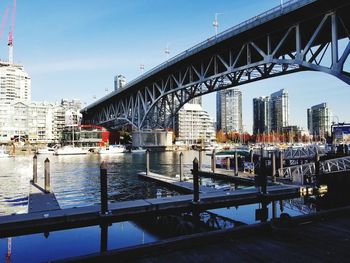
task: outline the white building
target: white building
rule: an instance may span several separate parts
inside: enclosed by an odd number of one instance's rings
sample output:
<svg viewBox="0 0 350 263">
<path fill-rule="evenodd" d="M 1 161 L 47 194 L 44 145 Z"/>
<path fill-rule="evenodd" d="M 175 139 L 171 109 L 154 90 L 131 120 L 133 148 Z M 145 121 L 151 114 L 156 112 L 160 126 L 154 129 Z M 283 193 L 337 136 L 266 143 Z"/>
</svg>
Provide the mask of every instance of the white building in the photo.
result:
<svg viewBox="0 0 350 263">
<path fill-rule="evenodd" d="M 0 62 L 0 104 L 9 104 L 15 100 L 30 101 L 31 99 L 31 79 L 28 74 L 24 69 L 22 65 L 16 64 L 10 64 L 7 62 Z"/>
<path fill-rule="evenodd" d="M 53 141 L 53 118 L 55 105 L 51 103 L 41 102 L 36 102 L 16 101 L 10 104 L 0 104 L 0 143 L 6 143 L 16 138 L 24 140 L 27 140 L 32 143 L 37 142 L 47 143 Z"/>
<path fill-rule="evenodd" d="M 60 141 L 61 133 L 66 125 L 67 127 L 65 116 L 68 110 L 72 113 L 72 124 L 77 125 L 79 121 L 79 111 L 81 107 L 80 101 L 74 100 L 62 100 L 60 104 L 56 103 L 19 101 L 14 101 L 9 104 L 0 104 L 0 143 L 7 143 L 16 138 L 20 139 L 24 141 L 27 140 L 31 143 L 45 143 L 56 142 Z"/>
<path fill-rule="evenodd" d="M 217 129 L 227 133 L 233 131 L 239 132 L 243 132 L 242 115 L 242 92 L 237 88 L 229 88 L 231 89 L 222 90 L 217 92 Z"/>
<path fill-rule="evenodd" d="M 214 121 L 207 112 L 202 109 L 201 105 L 197 104 L 191 104 L 187 103 L 180 110 L 176 116 L 175 124 L 176 140 L 177 142 L 181 142 L 187 144 L 195 144 L 203 140 L 207 142 L 215 140 L 215 136 Z"/>
</svg>

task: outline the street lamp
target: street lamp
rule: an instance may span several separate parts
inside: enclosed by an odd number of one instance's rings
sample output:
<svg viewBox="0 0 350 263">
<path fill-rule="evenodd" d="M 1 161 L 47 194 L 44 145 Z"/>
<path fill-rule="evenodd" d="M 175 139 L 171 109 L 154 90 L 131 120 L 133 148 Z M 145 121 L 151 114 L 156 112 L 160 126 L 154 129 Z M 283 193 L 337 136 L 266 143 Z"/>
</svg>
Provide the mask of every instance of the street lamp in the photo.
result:
<svg viewBox="0 0 350 263">
<path fill-rule="evenodd" d="M 215 29 L 215 38 L 217 35 L 218 28 L 219 26 L 218 19 L 218 15 L 223 15 L 223 13 L 215 13 L 215 18 L 213 22 L 213 25 Z"/>
<path fill-rule="evenodd" d="M 170 53 L 169 47 L 169 43 L 167 43 L 165 51 L 166 57 L 168 61 Z"/>
<path fill-rule="evenodd" d="M 140 64 L 141 75 L 142 74 L 144 73 L 144 64 Z"/>
</svg>

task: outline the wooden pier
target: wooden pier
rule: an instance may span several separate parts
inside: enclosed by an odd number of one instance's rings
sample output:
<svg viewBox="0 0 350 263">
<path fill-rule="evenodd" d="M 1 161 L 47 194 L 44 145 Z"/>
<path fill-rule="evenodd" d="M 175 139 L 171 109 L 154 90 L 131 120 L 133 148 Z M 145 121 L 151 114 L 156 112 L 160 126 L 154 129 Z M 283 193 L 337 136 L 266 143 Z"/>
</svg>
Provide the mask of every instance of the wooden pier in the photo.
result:
<svg viewBox="0 0 350 263">
<path fill-rule="evenodd" d="M 30 192 L 28 200 L 28 213 L 33 213 L 37 212 L 48 211 L 58 210 L 61 208 L 60 207 L 54 193 L 45 193 L 45 190 L 43 189 L 39 186 L 35 184 L 31 183 L 30 186 Z"/>
<path fill-rule="evenodd" d="M 298 216 L 291 218 L 281 218 L 267 222 L 244 226 L 226 230 L 220 230 L 177 237 L 142 245 L 119 249 L 62 260 L 57 262 L 94 262 L 98 261 L 105 262 L 136 262 L 143 263 L 152 262 L 156 263 L 195 262 L 294 262 L 298 261 L 305 262 L 348 262 L 350 255 L 350 241 L 349 237 L 350 227 L 350 207 L 344 207 L 314 214 Z"/>
<path fill-rule="evenodd" d="M 100 214 L 101 209 L 99 205 L 84 207 L 35 212 L 23 214 L 4 216 L 0 217 L 0 238 L 24 234 L 41 232 L 51 230 L 71 228 L 81 226 L 98 224 L 102 222 L 114 222 L 139 219 L 146 215 L 158 215 L 166 213 L 174 213 L 190 211 L 194 209 L 201 211 L 220 207 L 235 206 L 265 201 L 278 200 L 286 198 L 294 198 L 300 196 L 300 187 L 294 186 L 269 186 L 267 195 L 262 195 L 258 189 L 248 189 L 236 191 L 218 191 L 207 193 L 201 193 L 199 197 L 200 201 L 197 203 L 193 203 L 193 195 L 180 195 L 180 196 L 119 202 L 108 204 L 108 214 Z"/>
<path fill-rule="evenodd" d="M 205 177 L 209 177 L 215 179 L 228 180 L 226 181 L 233 182 L 238 184 L 247 185 L 254 185 L 255 183 L 254 179 L 255 175 L 255 174 L 246 173 L 238 171 L 238 176 L 236 176 L 235 170 L 230 170 L 218 168 L 216 168 L 214 173 L 209 169 L 202 169 L 199 171 L 199 175 Z"/>
<path fill-rule="evenodd" d="M 185 193 L 193 193 L 193 183 L 188 182 L 184 181 L 179 181 L 179 178 L 172 177 L 161 175 L 156 173 L 150 172 L 147 174 L 144 172 L 142 172 L 138 174 L 142 179 L 153 181 L 160 184 L 168 187 L 169 188 L 175 189 Z M 204 186 L 199 186 L 199 189 L 200 193 L 211 193 L 219 191 L 219 190 L 212 187 Z"/>
</svg>

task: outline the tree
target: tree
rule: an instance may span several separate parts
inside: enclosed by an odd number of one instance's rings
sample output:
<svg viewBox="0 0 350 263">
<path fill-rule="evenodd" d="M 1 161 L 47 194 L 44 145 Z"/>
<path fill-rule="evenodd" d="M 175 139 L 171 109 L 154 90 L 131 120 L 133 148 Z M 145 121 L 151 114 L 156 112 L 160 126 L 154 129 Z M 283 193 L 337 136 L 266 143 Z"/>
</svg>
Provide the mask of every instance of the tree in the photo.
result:
<svg viewBox="0 0 350 263">
<path fill-rule="evenodd" d="M 220 131 L 217 131 L 216 136 L 217 142 L 222 143 L 223 143 L 227 142 L 227 138 L 225 134 L 222 130 L 218 130 Z"/>
</svg>

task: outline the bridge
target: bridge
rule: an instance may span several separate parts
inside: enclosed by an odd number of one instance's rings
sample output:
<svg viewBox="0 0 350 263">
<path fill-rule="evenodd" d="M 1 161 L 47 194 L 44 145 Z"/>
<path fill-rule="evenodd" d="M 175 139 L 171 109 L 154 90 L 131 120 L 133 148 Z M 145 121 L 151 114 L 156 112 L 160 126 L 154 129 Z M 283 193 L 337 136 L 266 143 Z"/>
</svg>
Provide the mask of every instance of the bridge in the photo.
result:
<svg viewBox="0 0 350 263">
<path fill-rule="evenodd" d="M 350 10 L 350 3 L 346 0 L 291 0 L 282 5 L 262 13 L 207 40 L 181 53 L 137 78 L 120 89 L 109 94 L 93 103 L 82 110 L 83 118 L 83 123 L 101 125 L 113 129 L 125 124 L 130 124 L 136 129 L 165 129 L 174 125 L 174 117 L 182 106 L 195 97 L 264 79 L 304 71 L 318 71 L 330 74 L 350 84 L 350 73 L 347 69 L 346 64 L 350 50 L 350 18 L 348 14 Z M 344 47 L 339 42 L 342 38 L 346 42 Z"/>
</svg>

